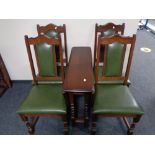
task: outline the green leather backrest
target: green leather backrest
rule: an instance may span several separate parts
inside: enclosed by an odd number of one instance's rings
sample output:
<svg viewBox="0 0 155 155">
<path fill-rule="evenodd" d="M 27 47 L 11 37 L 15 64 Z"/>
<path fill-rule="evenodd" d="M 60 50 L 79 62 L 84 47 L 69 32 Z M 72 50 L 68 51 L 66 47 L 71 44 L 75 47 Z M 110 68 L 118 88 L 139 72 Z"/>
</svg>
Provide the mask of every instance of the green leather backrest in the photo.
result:
<svg viewBox="0 0 155 155">
<path fill-rule="evenodd" d="M 55 46 L 50 45 L 46 43 L 40 43 L 42 44 L 37 44 L 35 47 L 36 56 L 38 61 L 39 73 L 40 76 L 56 76 L 55 62 L 54 58 L 55 60 Z"/>
<path fill-rule="evenodd" d="M 106 64 L 103 66 L 105 67 L 104 70 L 104 76 L 121 76 L 122 74 L 122 63 L 123 59 L 122 61 L 123 52 L 124 52 L 123 50 L 124 44 L 123 44 L 116 42 L 112 42 L 114 43 L 105 46 L 106 50 L 105 49 L 106 53 Z"/>
<path fill-rule="evenodd" d="M 58 32 L 57 32 L 53 30 L 50 30 L 48 31 L 44 34 L 51 38 L 57 38 L 58 36 Z"/>
<path fill-rule="evenodd" d="M 105 37 L 110 36 L 115 34 L 115 30 L 111 29 L 108 30 L 104 32 L 101 32 L 101 37 Z M 104 58 L 104 46 L 101 46 L 100 51 L 101 51 L 100 54 L 100 62 L 102 62 Z"/>
<path fill-rule="evenodd" d="M 115 34 L 115 30 L 111 29 L 110 29 L 106 31 L 101 33 L 101 35 L 102 37 L 114 35 Z"/>
<path fill-rule="evenodd" d="M 48 31 L 44 34 L 51 38 L 58 38 L 58 32 L 57 32 L 53 30 L 50 30 Z M 59 50 L 59 46 L 55 46 L 56 55 L 56 59 L 59 63 L 60 59 Z"/>
</svg>

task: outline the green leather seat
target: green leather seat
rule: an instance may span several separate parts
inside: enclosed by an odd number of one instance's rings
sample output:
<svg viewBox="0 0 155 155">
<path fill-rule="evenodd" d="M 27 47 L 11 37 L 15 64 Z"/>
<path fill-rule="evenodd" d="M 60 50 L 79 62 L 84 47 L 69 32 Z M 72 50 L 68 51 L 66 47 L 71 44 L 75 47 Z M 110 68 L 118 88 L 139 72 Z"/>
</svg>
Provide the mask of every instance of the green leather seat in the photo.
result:
<svg viewBox="0 0 155 155">
<path fill-rule="evenodd" d="M 64 97 L 62 93 L 62 85 L 60 84 L 39 84 L 41 85 L 37 85 L 33 86 L 28 96 L 21 106 L 19 108 L 17 111 L 18 114 L 55 114 L 66 114 L 66 109 Z"/>
<path fill-rule="evenodd" d="M 133 114 L 140 115 L 144 114 L 144 112 L 142 108 L 137 103 L 134 98 L 130 92 L 128 87 L 123 85 L 113 84 L 97 84 L 96 87 L 96 93 L 94 105 L 93 109 L 93 113 L 96 114 Z"/>
</svg>

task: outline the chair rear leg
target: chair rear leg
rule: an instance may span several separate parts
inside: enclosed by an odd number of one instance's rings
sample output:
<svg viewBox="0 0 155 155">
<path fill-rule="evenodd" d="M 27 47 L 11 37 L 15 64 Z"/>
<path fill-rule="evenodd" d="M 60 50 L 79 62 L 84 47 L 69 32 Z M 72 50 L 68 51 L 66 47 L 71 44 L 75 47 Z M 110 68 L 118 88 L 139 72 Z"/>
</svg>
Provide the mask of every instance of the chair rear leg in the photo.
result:
<svg viewBox="0 0 155 155">
<path fill-rule="evenodd" d="M 127 133 L 128 135 L 132 135 L 134 132 L 135 127 L 136 125 L 140 120 L 141 116 L 138 116 L 133 118 L 133 122 L 132 123 L 128 129 Z"/>
<path fill-rule="evenodd" d="M 21 118 L 24 122 L 25 123 L 28 130 L 28 133 L 31 135 L 35 133 L 35 126 L 39 118 L 40 117 L 32 117 L 32 121 L 30 122 L 27 116 L 23 115 L 20 115 Z"/>
<path fill-rule="evenodd" d="M 92 124 L 91 133 L 92 135 L 96 134 L 96 124 L 97 116 L 94 114 L 93 113 L 92 120 Z"/>
<path fill-rule="evenodd" d="M 67 122 L 68 118 L 67 120 L 67 115 L 65 115 L 63 116 L 64 126 L 64 134 L 67 135 L 69 134 L 69 130 L 68 121 Z"/>
</svg>

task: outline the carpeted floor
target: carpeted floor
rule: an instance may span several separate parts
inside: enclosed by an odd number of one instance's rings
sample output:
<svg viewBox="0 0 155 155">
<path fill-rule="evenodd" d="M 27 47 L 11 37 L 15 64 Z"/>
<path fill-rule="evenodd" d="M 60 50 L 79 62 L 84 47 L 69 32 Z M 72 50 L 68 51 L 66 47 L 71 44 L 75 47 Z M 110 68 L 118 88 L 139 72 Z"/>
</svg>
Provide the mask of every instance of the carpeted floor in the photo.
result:
<svg viewBox="0 0 155 155">
<path fill-rule="evenodd" d="M 142 30 L 137 32 L 137 39 L 134 56 L 132 67 L 130 74 L 130 79 L 131 83 L 130 89 L 133 94 L 138 102 L 142 105 L 145 111 L 145 115 L 144 115 L 139 123 L 136 127 L 135 134 L 145 135 L 148 134 L 155 134 L 155 120 L 154 122 L 155 116 L 155 35 L 151 34 L 152 33 Z M 20 83 L 17 82 L 13 83 L 13 87 L 6 91 L 6 92 L 0 99 L 0 135 L 12 135 L 27 134 L 25 125 L 16 114 L 16 110 L 28 93 L 31 88 L 31 82 L 26 82 Z M 104 118 L 98 119 L 97 126 L 97 134 L 111 135 L 126 134 L 126 129 L 124 125 L 120 119 L 116 118 Z M 63 134 L 63 123 L 61 118 L 57 118 L 45 117 L 40 119 L 37 124 L 36 129 L 36 134 L 50 134 L 54 135 Z M 74 127 L 70 127 L 70 134 L 74 134 L 74 135 L 78 134 L 83 135 L 90 134 L 89 128 L 85 128 L 81 125 Z M 141 47 L 147 47 L 152 49 L 152 53 L 142 53 L 140 50 Z M 79 102 L 82 103 L 82 98 L 79 98 Z"/>
</svg>

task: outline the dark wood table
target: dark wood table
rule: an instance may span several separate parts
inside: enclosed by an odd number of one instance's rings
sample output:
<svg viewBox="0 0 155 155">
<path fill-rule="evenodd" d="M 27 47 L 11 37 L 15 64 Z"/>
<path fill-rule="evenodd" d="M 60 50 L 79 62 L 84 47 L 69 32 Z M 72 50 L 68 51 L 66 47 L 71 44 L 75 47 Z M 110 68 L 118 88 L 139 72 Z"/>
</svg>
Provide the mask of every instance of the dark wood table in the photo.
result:
<svg viewBox="0 0 155 155">
<path fill-rule="evenodd" d="M 89 47 L 73 47 L 71 51 L 71 53 L 67 71 L 66 74 L 63 86 L 64 91 L 68 99 L 71 113 L 71 117 L 72 121 L 73 124 L 78 123 L 85 123 L 85 125 L 87 125 L 89 120 L 89 111 L 91 106 L 92 100 L 93 95 L 95 90 L 94 87 L 94 80 L 92 63 L 92 59 L 91 48 Z M 75 98 L 76 95 L 83 95 L 85 99 L 84 112 L 84 118 L 77 118 L 77 111 L 75 101 L 76 103 Z"/>
</svg>

